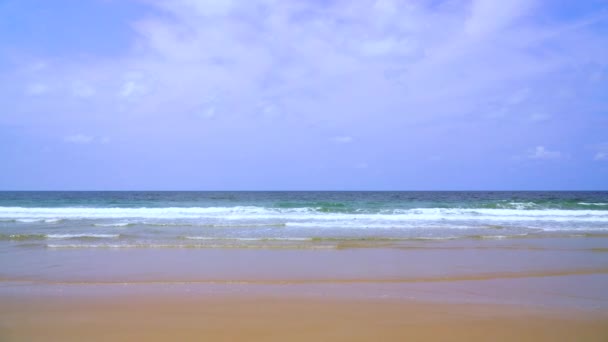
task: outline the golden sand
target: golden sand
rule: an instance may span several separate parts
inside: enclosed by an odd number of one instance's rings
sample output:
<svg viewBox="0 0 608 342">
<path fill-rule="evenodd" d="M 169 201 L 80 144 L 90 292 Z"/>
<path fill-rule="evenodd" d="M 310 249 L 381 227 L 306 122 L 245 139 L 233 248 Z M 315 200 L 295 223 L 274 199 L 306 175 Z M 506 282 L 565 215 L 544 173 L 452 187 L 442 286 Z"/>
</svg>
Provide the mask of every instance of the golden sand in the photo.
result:
<svg viewBox="0 0 608 342">
<path fill-rule="evenodd" d="M 458 241 L 414 244 L 401 248 L 362 248 L 335 250 L 189 249 L 69 250 L 16 250 L 14 258 L 0 258 L 0 341 L 369 341 L 437 340 L 442 341 L 608 341 L 608 260 L 605 251 L 606 241 L 599 239 L 573 238 L 566 240 L 525 240 L 525 247 L 511 241 Z"/>
<path fill-rule="evenodd" d="M 500 305 L 472 305 L 403 301 L 339 299 L 322 299 L 284 298 L 253 296 L 137 296 L 46 298 L 0 298 L 0 341 L 285 341 L 394 341 L 417 340 L 460 341 L 608 341 L 608 317 L 591 316 L 574 312 L 557 312 Z"/>
</svg>

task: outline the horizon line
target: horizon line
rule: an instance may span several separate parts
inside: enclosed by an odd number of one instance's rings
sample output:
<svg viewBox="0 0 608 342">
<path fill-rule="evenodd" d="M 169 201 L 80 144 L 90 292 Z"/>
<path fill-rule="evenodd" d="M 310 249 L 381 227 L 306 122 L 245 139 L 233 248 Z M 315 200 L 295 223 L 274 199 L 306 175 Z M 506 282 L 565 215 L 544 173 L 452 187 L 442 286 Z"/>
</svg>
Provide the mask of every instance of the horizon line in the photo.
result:
<svg viewBox="0 0 608 342">
<path fill-rule="evenodd" d="M 211 190 L 156 190 L 152 189 L 144 190 L 118 190 L 114 189 L 98 190 L 60 190 L 56 189 L 36 190 L 12 190 L 0 189 L 0 192 L 608 192 L 608 189 L 595 189 L 591 190 L 587 189 L 554 189 L 550 190 L 534 189 L 511 189 L 507 190 L 503 189 L 466 190 L 432 190 L 428 189 L 420 190 L 369 190 L 314 190 L 217 190 L 219 189 Z"/>
</svg>

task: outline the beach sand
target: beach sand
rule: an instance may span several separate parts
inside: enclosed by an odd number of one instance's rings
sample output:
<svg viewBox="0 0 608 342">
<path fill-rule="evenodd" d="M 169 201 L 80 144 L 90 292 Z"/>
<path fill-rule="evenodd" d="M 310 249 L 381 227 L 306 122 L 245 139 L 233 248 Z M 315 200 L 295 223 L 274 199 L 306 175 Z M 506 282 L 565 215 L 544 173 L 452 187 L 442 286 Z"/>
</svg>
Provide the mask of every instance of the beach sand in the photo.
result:
<svg viewBox="0 0 608 342">
<path fill-rule="evenodd" d="M 248 341 L 338 341 L 419 340 L 466 341 L 476 340 L 565 341 L 608 341 L 608 254 L 604 250 L 606 238 L 484 240 L 463 240 L 436 243 L 416 242 L 396 248 L 372 247 L 331 250 L 203 249 L 50 249 L 6 248 L 0 261 L 0 341 L 163 341 L 167 340 Z"/>
<path fill-rule="evenodd" d="M 3 299 L 0 311 L 1 324 L 0 341 L 169 341 L 372 341 L 421 340 L 460 341 L 481 340 L 506 341 L 608 341 L 608 318 L 574 312 L 556 312 L 497 305 L 472 305 L 406 301 L 285 298 L 254 296 L 211 297 L 171 296 L 160 297 L 139 296 L 133 297 L 63 299 L 59 298 L 33 299 L 19 298 Z"/>
</svg>

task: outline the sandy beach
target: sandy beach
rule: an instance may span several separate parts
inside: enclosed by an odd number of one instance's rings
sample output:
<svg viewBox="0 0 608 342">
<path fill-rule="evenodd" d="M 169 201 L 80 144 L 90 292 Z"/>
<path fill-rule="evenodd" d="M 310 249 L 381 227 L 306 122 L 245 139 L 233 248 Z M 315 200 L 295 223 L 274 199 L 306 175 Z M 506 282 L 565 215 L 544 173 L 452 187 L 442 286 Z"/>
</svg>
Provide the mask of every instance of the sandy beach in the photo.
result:
<svg viewBox="0 0 608 342">
<path fill-rule="evenodd" d="M 2 258 L 0 284 L 0 336 L 2 341 L 22 341 L 191 340 L 304 341 L 311 340 L 358 341 L 419 339 L 441 340 L 606 341 L 608 335 L 608 254 L 600 246 L 605 244 L 606 237 L 487 240 L 462 240 L 435 242 L 410 241 L 403 245 L 387 247 L 373 245 L 334 249 L 203 248 L 111 249 L 4 249 L 3 255 L 14 255 L 12 259 Z"/>
<path fill-rule="evenodd" d="M 309 341 L 314 340 L 351 341 L 401 340 L 405 339 L 455 341 L 479 340 L 562 341 L 605 341 L 608 336 L 608 317 L 569 312 L 556 313 L 551 311 L 526 309 L 508 306 L 451 304 L 406 301 L 327 299 L 278 298 L 261 296 L 201 297 L 181 296 L 149 297 L 132 297 L 61 299 L 3 299 L 1 312 L 2 341 L 128 341 L 139 340 L 156 341 L 175 340 L 200 341 Z"/>
</svg>

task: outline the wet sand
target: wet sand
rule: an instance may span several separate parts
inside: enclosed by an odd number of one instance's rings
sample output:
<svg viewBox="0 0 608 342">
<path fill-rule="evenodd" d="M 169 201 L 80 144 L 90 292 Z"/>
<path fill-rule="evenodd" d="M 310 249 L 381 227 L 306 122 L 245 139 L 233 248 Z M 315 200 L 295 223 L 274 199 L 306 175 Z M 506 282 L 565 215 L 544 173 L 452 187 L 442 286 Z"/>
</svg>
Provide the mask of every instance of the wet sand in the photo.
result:
<svg viewBox="0 0 608 342">
<path fill-rule="evenodd" d="M 280 298 L 259 296 L 204 297 L 174 296 L 157 297 L 137 296 L 136 297 L 92 298 L 3 299 L 0 311 L 0 340 L 5 341 L 163 341 L 168 340 L 187 341 L 376 341 L 381 340 L 390 341 L 407 339 L 457 341 L 483 340 L 556 341 L 606 341 L 608 337 L 608 317 L 570 312 L 555 312 L 497 305 L 476 305 L 429 303 L 408 301 L 325 299 Z"/>
<path fill-rule="evenodd" d="M 334 250 L 202 249 L 72 249 L 60 250 L 6 246 L 0 249 L 0 341 L 104 341 L 111 340 L 310 341 L 364 341 L 413 339 L 440 340 L 608 341 L 608 255 L 605 251 L 607 239 L 582 237 L 562 239 L 424 242 L 390 248 L 375 246 Z"/>
</svg>

